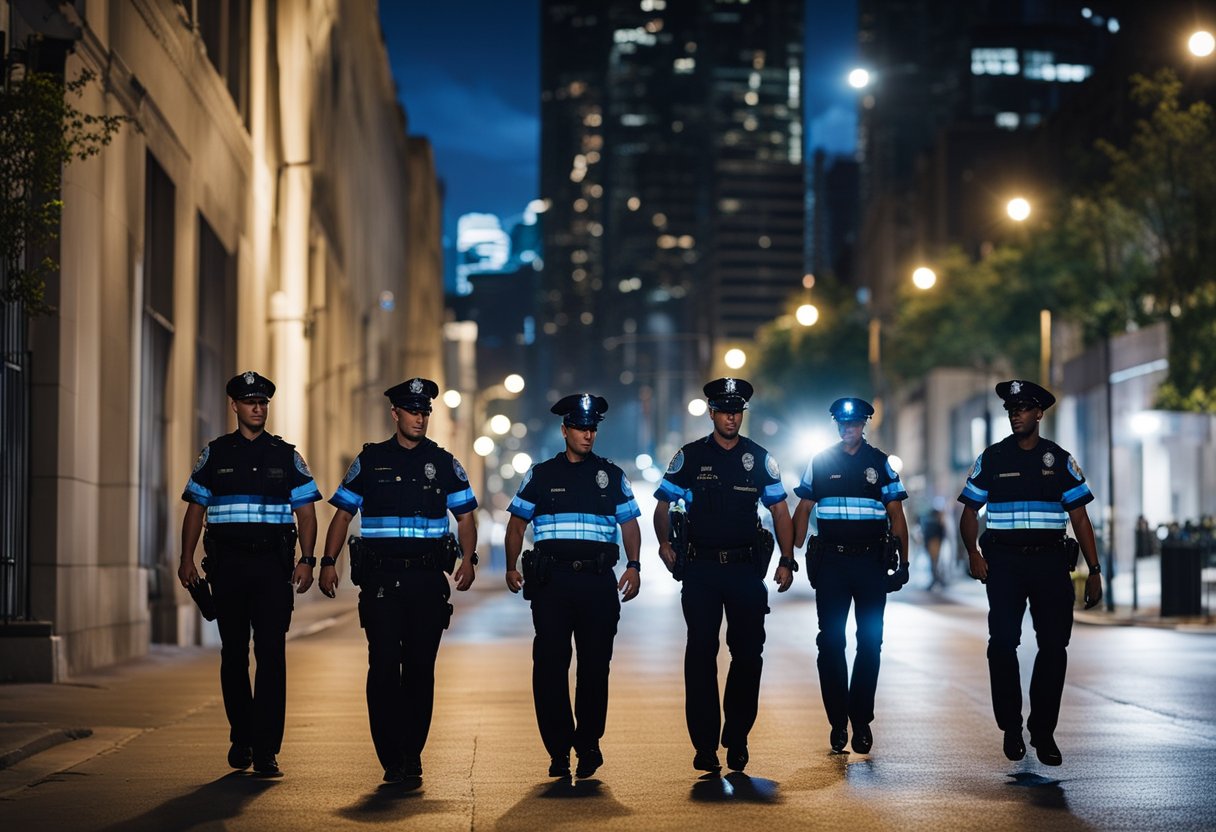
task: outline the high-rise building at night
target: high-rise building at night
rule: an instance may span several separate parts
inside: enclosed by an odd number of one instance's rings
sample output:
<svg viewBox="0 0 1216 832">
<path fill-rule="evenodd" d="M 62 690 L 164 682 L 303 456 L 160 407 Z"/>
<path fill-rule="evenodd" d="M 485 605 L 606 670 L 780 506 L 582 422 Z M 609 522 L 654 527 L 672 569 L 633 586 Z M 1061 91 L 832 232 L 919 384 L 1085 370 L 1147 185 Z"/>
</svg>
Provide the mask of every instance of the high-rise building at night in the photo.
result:
<svg viewBox="0 0 1216 832">
<path fill-rule="evenodd" d="M 550 340 L 552 395 L 590 386 L 607 394 L 622 425 L 605 434 L 626 450 L 666 450 L 682 435 L 688 399 L 695 397 L 727 345 L 751 340 L 757 328 L 777 316 L 804 273 L 801 71 L 803 3 L 799 0 L 665 2 L 661 0 L 610 0 L 576 3 L 551 0 L 542 9 L 542 195 L 547 202 L 540 337 Z"/>
</svg>

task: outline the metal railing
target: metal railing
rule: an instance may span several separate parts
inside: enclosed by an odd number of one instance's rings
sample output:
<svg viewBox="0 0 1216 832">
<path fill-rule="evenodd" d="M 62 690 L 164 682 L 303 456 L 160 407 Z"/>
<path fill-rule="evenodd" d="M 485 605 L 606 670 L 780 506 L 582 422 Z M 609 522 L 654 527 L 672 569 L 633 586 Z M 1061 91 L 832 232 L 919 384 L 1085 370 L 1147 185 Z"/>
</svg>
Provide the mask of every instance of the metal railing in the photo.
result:
<svg viewBox="0 0 1216 832">
<path fill-rule="evenodd" d="M 18 303 L 1 303 L 0 308 L 0 344 L 3 350 L 3 365 L 0 369 L 0 623 L 30 619 L 29 548 L 29 513 L 30 357 L 26 337 L 27 323 L 24 308 Z"/>
</svg>

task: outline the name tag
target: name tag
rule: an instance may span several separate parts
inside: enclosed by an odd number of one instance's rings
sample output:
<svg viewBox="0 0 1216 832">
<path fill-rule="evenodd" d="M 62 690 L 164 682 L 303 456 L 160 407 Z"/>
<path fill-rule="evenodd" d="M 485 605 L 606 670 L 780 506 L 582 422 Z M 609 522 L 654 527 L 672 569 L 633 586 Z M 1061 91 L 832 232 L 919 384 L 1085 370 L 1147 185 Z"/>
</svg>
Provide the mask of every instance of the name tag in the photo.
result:
<svg viewBox="0 0 1216 832">
<path fill-rule="evenodd" d="M 739 486 L 733 486 L 733 490 L 745 492 L 754 493 L 758 491 L 758 489 L 754 487 Z"/>
<path fill-rule="evenodd" d="M 998 474 L 998 478 L 1020 477 L 1020 472 L 1007 472 L 1005 473 Z"/>
<path fill-rule="evenodd" d="M 841 474 L 833 474 L 828 479 L 832 480 L 843 478 Z"/>
<path fill-rule="evenodd" d="M 564 488 L 560 487 L 558 488 L 551 488 L 550 491 L 552 493 L 563 493 L 567 490 Z"/>
</svg>

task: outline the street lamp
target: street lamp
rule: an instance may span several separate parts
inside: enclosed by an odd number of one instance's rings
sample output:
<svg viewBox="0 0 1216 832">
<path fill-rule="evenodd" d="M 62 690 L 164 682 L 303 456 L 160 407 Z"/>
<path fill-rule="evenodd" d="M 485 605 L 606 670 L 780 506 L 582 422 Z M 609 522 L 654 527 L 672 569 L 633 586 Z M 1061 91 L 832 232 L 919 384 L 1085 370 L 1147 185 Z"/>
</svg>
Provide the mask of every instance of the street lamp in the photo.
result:
<svg viewBox="0 0 1216 832">
<path fill-rule="evenodd" d="M 1016 222 L 1023 222 L 1030 216 L 1031 210 L 1031 204 L 1024 198 L 1019 196 L 1010 199 L 1006 206 L 1006 212 L 1009 217 Z"/>
<path fill-rule="evenodd" d="M 1200 30 L 1193 33 L 1188 40 L 1188 48 L 1192 55 L 1203 58 L 1210 56 L 1216 48 L 1216 39 L 1211 32 Z"/>
<path fill-rule="evenodd" d="M 706 413 L 707 409 L 707 404 L 704 399 L 696 398 L 689 401 L 687 408 L 691 416 L 698 417 Z"/>
<path fill-rule="evenodd" d="M 922 266 L 915 269 L 912 274 L 912 279 L 913 283 L 918 289 L 927 290 L 931 288 L 936 284 L 937 275 L 930 267 Z"/>
<path fill-rule="evenodd" d="M 870 74 L 865 68 L 855 68 L 848 73 L 847 79 L 848 83 L 852 88 L 860 90 L 866 87 L 871 82 Z"/>
<path fill-rule="evenodd" d="M 732 348 L 725 353 L 724 360 L 727 367 L 734 370 L 740 369 L 745 365 L 747 358 L 746 354 L 743 350 L 736 348 Z"/>
<path fill-rule="evenodd" d="M 812 304 L 806 303 L 799 306 L 795 313 L 795 317 L 798 323 L 806 328 L 812 326 L 819 320 L 819 310 Z"/>
<path fill-rule="evenodd" d="M 507 392 L 514 394 L 521 393 L 525 386 L 525 382 L 521 375 L 513 374 L 507 375 L 503 382 L 503 386 Z"/>
</svg>

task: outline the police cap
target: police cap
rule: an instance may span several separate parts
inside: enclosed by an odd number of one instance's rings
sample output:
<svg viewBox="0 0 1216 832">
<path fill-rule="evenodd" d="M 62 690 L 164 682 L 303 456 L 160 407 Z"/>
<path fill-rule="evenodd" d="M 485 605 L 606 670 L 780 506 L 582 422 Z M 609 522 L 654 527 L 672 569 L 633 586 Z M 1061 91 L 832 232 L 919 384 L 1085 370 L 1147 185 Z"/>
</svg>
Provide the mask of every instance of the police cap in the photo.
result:
<svg viewBox="0 0 1216 832">
<path fill-rule="evenodd" d="M 606 399 L 587 393 L 566 395 L 551 407 L 551 412 L 563 417 L 563 422 L 566 426 L 584 429 L 594 427 L 603 419 L 608 406 Z"/>
<path fill-rule="evenodd" d="M 854 397 L 845 397 L 838 399 L 831 404 L 829 411 L 835 421 L 840 422 L 867 421 L 874 413 L 874 407 L 868 402 L 862 399 Z"/>
<path fill-rule="evenodd" d="M 384 395 L 389 399 L 393 406 L 406 410 L 420 412 L 429 414 L 432 409 L 432 400 L 439 395 L 439 389 L 437 384 L 431 380 L 419 377 L 414 377 L 384 391 Z"/>
<path fill-rule="evenodd" d="M 754 392 L 753 386 L 745 380 L 727 377 L 714 380 L 702 387 L 710 409 L 727 413 L 735 413 L 745 411 L 748 407 L 748 403 Z"/>
<path fill-rule="evenodd" d="M 1004 402 L 1005 409 L 1010 412 L 1033 408 L 1045 410 L 1051 407 L 1056 401 L 1055 397 L 1048 391 L 1039 385 L 1029 381 L 1015 379 L 996 384 L 995 390 L 997 394 Z"/>
<path fill-rule="evenodd" d="M 272 398 L 276 389 L 274 384 L 268 379 L 253 371 L 247 371 L 233 377 L 226 385 L 226 392 L 229 397 L 235 400 L 243 400 L 253 398 Z"/>
</svg>

